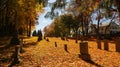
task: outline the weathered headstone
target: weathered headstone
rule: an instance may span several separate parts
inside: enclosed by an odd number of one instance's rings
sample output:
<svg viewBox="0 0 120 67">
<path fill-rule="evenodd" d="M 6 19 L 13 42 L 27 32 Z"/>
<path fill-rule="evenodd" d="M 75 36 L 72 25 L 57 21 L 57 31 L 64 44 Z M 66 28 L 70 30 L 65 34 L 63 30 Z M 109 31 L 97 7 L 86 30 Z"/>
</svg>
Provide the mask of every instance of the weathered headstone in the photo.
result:
<svg viewBox="0 0 120 67">
<path fill-rule="evenodd" d="M 44 39 L 46 39 L 46 36 L 44 36 Z"/>
<path fill-rule="evenodd" d="M 88 54 L 88 43 L 86 42 L 81 42 L 80 45 L 80 53 L 83 54 Z"/>
<path fill-rule="evenodd" d="M 64 44 L 64 50 L 69 53 L 67 46 L 67 44 Z"/>
<path fill-rule="evenodd" d="M 104 50 L 109 50 L 109 47 L 108 40 L 104 40 Z"/>
<path fill-rule="evenodd" d="M 88 50 L 88 42 L 81 42 L 80 45 L 80 53 L 79 57 L 80 57 L 84 60 L 90 60 L 90 56 Z"/>
<path fill-rule="evenodd" d="M 115 45 L 116 49 L 116 52 L 120 52 L 120 38 L 116 39 L 115 41 L 116 47 Z"/>
<path fill-rule="evenodd" d="M 101 40 L 97 40 L 98 49 L 102 49 L 101 45 L 102 47 L 101 43 Z"/>
<path fill-rule="evenodd" d="M 49 42 L 49 39 L 48 38 L 45 40 Z"/>
<path fill-rule="evenodd" d="M 61 40 L 65 40 L 65 38 L 63 37 L 61 37 Z"/>
<path fill-rule="evenodd" d="M 55 47 L 57 47 L 57 42 L 55 42 Z"/>
</svg>

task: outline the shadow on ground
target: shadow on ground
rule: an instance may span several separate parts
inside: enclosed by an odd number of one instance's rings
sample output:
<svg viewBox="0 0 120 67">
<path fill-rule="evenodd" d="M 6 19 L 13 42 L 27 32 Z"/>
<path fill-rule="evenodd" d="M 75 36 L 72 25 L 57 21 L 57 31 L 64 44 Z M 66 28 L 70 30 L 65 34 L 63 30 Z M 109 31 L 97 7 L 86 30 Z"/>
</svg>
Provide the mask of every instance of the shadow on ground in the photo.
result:
<svg viewBox="0 0 120 67">
<path fill-rule="evenodd" d="M 34 46 L 38 44 L 38 42 L 30 42 L 32 43 L 27 43 L 22 46 L 26 48 L 27 48 L 31 46 Z"/>
<path fill-rule="evenodd" d="M 101 67 L 103 66 L 99 65 L 91 60 L 82 60 L 93 65 L 98 66 L 96 67 Z"/>
<path fill-rule="evenodd" d="M 79 58 L 80 58 L 84 61 L 88 63 L 96 66 L 97 67 L 102 67 L 102 66 L 98 64 L 91 60 L 91 59 L 90 55 L 80 55 L 79 53 Z"/>
</svg>

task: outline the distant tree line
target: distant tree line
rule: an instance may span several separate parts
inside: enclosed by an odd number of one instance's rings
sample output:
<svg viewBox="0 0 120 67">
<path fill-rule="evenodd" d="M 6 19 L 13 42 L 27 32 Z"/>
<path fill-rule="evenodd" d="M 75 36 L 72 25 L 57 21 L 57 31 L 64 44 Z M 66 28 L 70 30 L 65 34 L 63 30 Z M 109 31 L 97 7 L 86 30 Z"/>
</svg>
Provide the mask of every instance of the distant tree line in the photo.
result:
<svg viewBox="0 0 120 67">
<path fill-rule="evenodd" d="M 42 36 L 42 31 L 40 30 L 36 31 L 35 29 L 32 34 L 32 36 L 40 36 L 38 35 Z"/>
<path fill-rule="evenodd" d="M 32 34 L 32 36 L 38 36 L 38 41 L 41 41 L 43 36 L 42 33 L 42 31 L 40 30 L 36 31 L 35 29 Z"/>
<path fill-rule="evenodd" d="M 76 39 L 76 41 L 79 33 L 77 32 L 82 32 L 80 33 L 84 36 L 88 36 L 87 37 L 90 35 L 90 31 L 96 33 L 99 39 L 100 36 L 99 29 L 100 24 L 104 22 L 103 18 L 104 19 L 106 19 L 106 20 L 110 19 L 110 23 L 109 24 L 106 28 L 106 32 L 109 27 L 112 21 L 118 21 L 119 23 L 120 13 L 120 4 L 118 4 L 119 0 L 71 0 L 68 5 L 67 2 L 68 4 L 68 2 L 64 0 L 56 0 L 56 1 L 53 5 L 51 9 L 51 12 L 47 13 L 47 17 L 55 18 L 55 19 L 52 24 L 44 28 L 45 34 L 47 36 L 62 36 L 62 35 L 64 36 L 69 35 L 71 31 L 75 31 L 74 32 Z M 61 9 L 61 12 L 63 12 L 61 16 L 58 16 L 56 17 L 57 12 L 54 10 L 58 10 L 56 9 Z M 94 21 L 96 21 L 96 24 L 94 24 Z M 63 11 L 64 8 L 64 13 Z M 67 7 L 66 5 L 67 3 Z"/>
</svg>

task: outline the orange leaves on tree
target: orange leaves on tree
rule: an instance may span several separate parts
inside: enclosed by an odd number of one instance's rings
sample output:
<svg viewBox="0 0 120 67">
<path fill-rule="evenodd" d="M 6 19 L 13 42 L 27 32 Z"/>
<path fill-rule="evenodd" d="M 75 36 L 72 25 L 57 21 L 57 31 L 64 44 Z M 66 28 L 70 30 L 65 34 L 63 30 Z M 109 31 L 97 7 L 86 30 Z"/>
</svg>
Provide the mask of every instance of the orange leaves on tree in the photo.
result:
<svg viewBox="0 0 120 67">
<path fill-rule="evenodd" d="M 92 4 L 92 6 L 94 10 L 98 8 L 99 4 L 99 2 L 95 2 L 93 6 Z"/>
</svg>

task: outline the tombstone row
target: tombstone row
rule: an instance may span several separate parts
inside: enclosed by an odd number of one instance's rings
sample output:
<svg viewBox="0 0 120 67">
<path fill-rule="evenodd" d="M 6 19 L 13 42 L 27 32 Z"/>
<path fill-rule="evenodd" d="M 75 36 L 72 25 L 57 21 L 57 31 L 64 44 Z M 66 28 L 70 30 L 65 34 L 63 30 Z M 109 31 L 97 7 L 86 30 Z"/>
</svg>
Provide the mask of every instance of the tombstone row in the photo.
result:
<svg viewBox="0 0 120 67">
<path fill-rule="evenodd" d="M 120 45 L 119 40 L 116 40 L 115 43 L 115 50 L 116 52 L 120 52 Z M 104 45 L 103 43 L 104 47 L 104 50 L 109 50 L 109 44 L 108 40 L 104 40 Z M 102 47 L 101 40 L 97 40 L 98 49 L 102 49 Z"/>
<path fill-rule="evenodd" d="M 88 42 L 82 42 L 79 44 L 80 52 L 79 57 L 80 57 L 85 60 L 90 60 L 89 48 L 88 50 L 89 46 L 88 48 Z M 104 40 L 104 50 L 109 50 L 109 47 L 108 40 Z M 116 43 L 116 51 L 119 52 L 120 52 L 120 45 L 118 41 Z M 97 41 L 98 45 L 98 49 L 102 49 L 101 40 L 99 40 Z M 64 50 L 69 53 L 68 49 L 67 44 L 64 44 Z M 57 47 L 57 42 L 55 42 L 55 47 Z"/>
<path fill-rule="evenodd" d="M 84 60 L 90 60 L 90 56 L 88 48 L 88 42 L 81 42 L 79 45 L 80 50 L 80 54 L 77 55 L 82 58 Z M 64 44 L 64 50 L 68 53 L 69 53 L 67 44 Z M 55 47 L 57 47 L 57 42 L 55 42 Z"/>
</svg>

